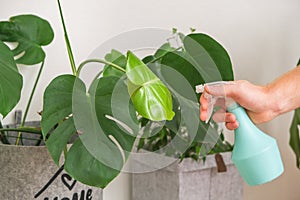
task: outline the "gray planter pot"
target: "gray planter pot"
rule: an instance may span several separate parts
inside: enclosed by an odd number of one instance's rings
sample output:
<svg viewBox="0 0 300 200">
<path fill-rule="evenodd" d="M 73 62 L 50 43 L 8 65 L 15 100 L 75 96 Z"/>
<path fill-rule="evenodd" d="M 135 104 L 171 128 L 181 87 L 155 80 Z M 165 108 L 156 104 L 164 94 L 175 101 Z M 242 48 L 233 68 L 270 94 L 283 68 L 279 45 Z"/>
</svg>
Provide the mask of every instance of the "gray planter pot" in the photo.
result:
<svg viewBox="0 0 300 200">
<path fill-rule="evenodd" d="M 46 147 L 44 146 L 20 146 L 0 144 L 0 199 L 3 200 L 77 200 L 102 200 L 102 189 L 87 186 L 75 180 L 70 176 L 61 168 L 57 167 L 50 156 Z M 36 141 L 28 140 L 24 140 L 23 144 L 28 145 L 32 145 L 36 144 Z M 40 122 L 30 122 L 25 125 L 34 126 L 38 126 Z M 25 138 L 31 137 L 39 138 L 40 136 L 34 136 L 27 134 L 23 134 Z M 17 132 L 10 132 L 9 136 L 17 136 Z M 9 142 L 14 143 L 15 141 L 15 137 L 9 138 Z M 13 127 L 16 125 L 9 125 L 9 127 Z"/>
<path fill-rule="evenodd" d="M 212 200 L 242 200 L 243 196 L 243 181 L 237 170 L 231 160 L 231 153 L 224 153 L 222 156 L 227 169 L 227 172 L 218 172 L 217 167 L 216 160 L 214 155 L 208 156 L 204 164 L 202 161 L 197 162 L 191 159 L 185 159 L 180 163 L 175 163 L 163 169 L 149 173 L 137 174 L 133 174 L 132 187 L 133 200 Z"/>
<path fill-rule="evenodd" d="M 54 163 L 50 157 L 46 147 L 41 146 L 37 147 L 31 146 L 24 146 L 4 145 L 0 144 L 0 199 L 7 200 L 19 200 L 23 199 L 26 200 L 62 200 L 60 199 L 69 200 L 88 200 L 92 199 L 98 200 L 102 200 L 102 190 L 98 188 L 89 187 L 78 182 L 71 178 L 64 170 L 60 170 Z"/>
</svg>

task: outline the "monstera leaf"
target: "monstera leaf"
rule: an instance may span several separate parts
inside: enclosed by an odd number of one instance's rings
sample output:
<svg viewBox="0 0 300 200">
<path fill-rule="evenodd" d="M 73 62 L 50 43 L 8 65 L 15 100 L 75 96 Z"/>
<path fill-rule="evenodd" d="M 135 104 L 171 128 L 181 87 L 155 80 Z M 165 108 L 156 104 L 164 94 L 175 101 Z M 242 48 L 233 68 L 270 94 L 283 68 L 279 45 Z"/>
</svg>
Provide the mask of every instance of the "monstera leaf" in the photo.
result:
<svg viewBox="0 0 300 200">
<path fill-rule="evenodd" d="M 128 90 L 135 108 L 140 115 L 146 118 L 154 121 L 169 120 L 173 119 L 174 113 L 172 110 L 172 99 L 170 91 L 168 89 L 154 73 L 138 58 L 134 54 L 129 51 L 127 54 L 127 60 L 126 73 L 128 80 Z"/>
<path fill-rule="evenodd" d="M 115 64 L 125 69 L 126 65 L 126 61 L 127 61 L 126 57 L 120 52 L 116 50 L 113 49 L 112 51 L 105 56 L 105 60 Z M 103 76 L 115 76 L 120 77 L 124 75 L 124 72 L 121 72 L 121 71 L 114 68 L 110 65 L 105 65 L 104 68 L 103 72 Z"/>
<path fill-rule="evenodd" d="M 175 50 L 176 49 L 169 44 L 171 43 L 166 43 L 164 44 L 160 47 L 158 49 L 155 53 L 154 56 L 156 59 L 161 57 L 166 54 L 166 53 L 171 52 Z"/>
<path fill-rule="evenodd" d="M 123 115 L 119 118 L 114 118 L 112 105 L 113 99 L 113 89 L 117 83 L 121 84 L 121 90 L 116 93 L 128 96 L 124 99 L 130 100 L 127 90 L 124 90 L 124 81 L 119 82 L 117 77 L 105 77 L 95 80 L 87 93 L 84 83 L 78 78 L 71 75 L 63 75 L 54 79 L 47 88 L 44 95 L 44 105 L 42 117 L 42 129 L 47 147 L 52 157 L 57 164 L 70 139 L 76 135 L 78 136 L 74 143 L 66 153 L 64 166 L 67 172 L 76 179 L 85 184 L 103 188 L 119 174 L 128 157 L 133 145 L 137 133 L 138 125 L 133 106 L 129 101 L 123 101 L 119 104 L 120 110 L 124 110 L 125 104 L 129 109 L 128 115 Z M 128 133 L 123 127 L 119 125 L 122 121 L 128 125 L 132 132 Z M 124 122 L 130 118 L 132 123 Z"/>
<path fill-rule="evenodd" d="M 53 40 L 54 34 L 52 29 L 49 23 L 45 20 L 37 16 L 33 15 L 21 15 L 15 16 L 10 18 L 9 21 L 0 22 L 0 40 L 6 42 L 18 42 L 17 47 L 13 51 L 14 56 L 20 56 L 16 61 L 18 63 L 27 65 L 31 65 L 39 63 L 44 60 L 45 56 L 45 52 L 43 50 L 41 46 L 47 45 Z"/>
<path fill-rule="evenodd" d="M 155 55 L 150 55 L 145 57 L 145 58 L 142 59 L 143 62 L 147 64 L 147 63 L 151 63 L 155 61 L 157 62 L 161 60 L 162 57 L 166 55 L 166 54 L 170 52 L 175 51 L 175 48 L 170 45 L 169 43 L 166 43 L 162 45 L 162 46 L 158 48 L 154 54 Z"/>
<path fill-rule="evenodd" d="M 233 73 L 231 61 L 229 56 L 227 52 L 224 47 L 211 37 L 205 34 L 199 33 L 190 34 L 185 37 L 183 41 L 184 47 L 187 53 L 189 60 L 201 75 L 204 78 L 205 82 L 222 81 L 220 80 L 227 81 L 233 80 Z"/>
<path fill-rule="evenodd" d="M 179 51 L 175 51 L 167 54 L 162 58 L 161 62 L 163 66 L 167 66 L 161 68 L 161 72 L 165 74 L 167 74 L 170 68 L 173 69 L 184 77 L 189 83 L 192 88 L 195 88 L 196 85 L 200 84 L 205 82 L 201 75 L 198 71 L 189 60 L 189 59 L 186 52 Z M 179 85 L 180 85 L 180 83 L 174 79 L 170 79 L 172 80 Z M 177 88 L 176 86 L 175 89 Z"/>
<path fill-rule="evenodd" d="M 63 75 L 56 78 L 49 84 L 44 93 L 43 110 L 42 115 L 41 126 L 43 135 L 46 142 L 47 147 L 52 157 L 56 164 L 59 164 L 59 160 L 63 151 L 71 137 L 76 134 L 76 130 L 72 114 L 72 98 L 73 88 L 76 77 L 71 75 Z M 47 135 L 51 132 L 50 137 Z"/>
<path fill-rule="evenodd" d="M 169 53 L 163 57 L 161 63 L 164 65 L 174 69 L 184 76 L 189 82 L 194 89 L 196 85 L 209 82 L 225 80 L 224 81 L 234 80 L 232 65 L 228 54 L 224 48 L 216 41 L 208 35 L 200 33 L 196 33 L 185 36 L 183 41 L 184 47 L 184 51 L 174 51 Z"/>
<path fill-rule="evenodd" d="M 48 22 L 45 20 L 33 15 L 21 15 L 10 18 L 10 21 L 6 21 L 0 22 L 0 103 L 0 113 L 5 117 L 13 108 L 18 102 L 20 98 L 22 86 L 22 77 L 17 68 L 16 63 L 31 65 L 38 63 L 44 60 L 45 54 L 41 46 L 49 44 L 53 39 L 53 31 Z M 2 42 L 16 42 L 17 46 L 15 49 L 11 50 Z M 13 59 L 17 56 L 16 60 Z"/>
<path fill-rule="evenodd" d="M 9 48 L 3 43 L 0 40 L 0 96 L 0 112 L 3 116 L 4 117 L 10 112 L 17 103 L 19 101 L 22 87 L 22 77 L 19 73 L 13 57 L 13 55 Z"/>
</svg>

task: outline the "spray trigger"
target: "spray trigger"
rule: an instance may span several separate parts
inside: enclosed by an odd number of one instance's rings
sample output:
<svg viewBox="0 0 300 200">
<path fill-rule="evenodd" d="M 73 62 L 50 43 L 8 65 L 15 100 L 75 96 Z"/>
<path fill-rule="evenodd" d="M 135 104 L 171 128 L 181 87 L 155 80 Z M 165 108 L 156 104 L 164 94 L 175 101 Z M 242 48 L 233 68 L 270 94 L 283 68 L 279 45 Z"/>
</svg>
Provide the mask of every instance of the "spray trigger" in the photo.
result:
<svg viewBox="0 0 300 200">
<path fill-rule="evenodd" d="M 213 109 L 216 102 L 218 98 L 218 97 L 213 96 L 209 94 L 204 91 L 204 88 L 206 84 L 200 84 L 202 85 L 197 85 L 196 88 L 196 93 L 204 93 L 204 97 L 206 98 L 208 102 L 207 117 L 205 121 L 205 123 L 208 123 L 209 119 L 210 119 L 213 112 Z"/>
<path fill-rule="evenodd" d="M 226 85 L 230 84 L 234 84 L 234 82 L 230 81 L 219 81 L 215 82 L 212 82 L 199 85 L 196 86 L 196 93 L 203 93 L 208 102 L 207 117 L 205 121 L 207 123 L 208 123 L 214 110 L 214 107 L 218 99 L 223 99 L 227 101 L 224 101 L 226 107 L 227 106 L 233 104 L 234 102 L 232 99 L 228 98 L 225 97 L 225 92 L 223 86 Z M 209 94 L 210 93 L 205 92 L 205 89 L 204 91 L 205 86 L 212 87 L 212 86 L 216 86 L 215 90 L 217 87 L 218 93 L 221 93 L 218 96 Z M 222 87 L 219 87 L 220 86 Z"/>
</svg>

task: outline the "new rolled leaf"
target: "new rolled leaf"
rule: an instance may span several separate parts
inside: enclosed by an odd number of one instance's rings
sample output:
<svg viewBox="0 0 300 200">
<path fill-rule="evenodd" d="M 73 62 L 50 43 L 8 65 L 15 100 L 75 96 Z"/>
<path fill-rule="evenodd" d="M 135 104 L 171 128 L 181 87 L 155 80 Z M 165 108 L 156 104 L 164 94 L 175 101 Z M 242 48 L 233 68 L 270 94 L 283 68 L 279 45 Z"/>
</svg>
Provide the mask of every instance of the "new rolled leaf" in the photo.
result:
<svg viewBox="0 0 300 200">
<path fill-rule="evenodd" d="M 163 83 L 139 58 L 129 51 L 127 54 L 127 58 L 126 73 L 128 80 L 128 91 L 135 108 L 140 115 L 148 119 L 155 121 L 170 120 L 174 117 L 174 113 L 172 110 L 172 99 L 171 94 L 167 87 Z"/>
</svg>

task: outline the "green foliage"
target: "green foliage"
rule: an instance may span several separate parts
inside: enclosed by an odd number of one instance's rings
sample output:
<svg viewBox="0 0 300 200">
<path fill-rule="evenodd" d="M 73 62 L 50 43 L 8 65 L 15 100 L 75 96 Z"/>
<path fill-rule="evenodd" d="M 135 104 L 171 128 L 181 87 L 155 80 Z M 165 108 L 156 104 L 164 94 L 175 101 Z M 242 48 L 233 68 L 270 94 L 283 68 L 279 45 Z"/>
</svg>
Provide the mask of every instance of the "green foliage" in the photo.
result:
<svg viewBox="0 0 300 200">
<path fill-rule="evenodd" d="M 20 15 L 18 16 L 11 17 L 9 21 L 5 22 L 0 22 L 0 40 L 6 42 L 17 42 L 18 44 L 16 48 L 12 50 L 14 56 L 21 54 L 20 58 L 16 59 L 16 62 L 20 64 L 31 65 L 36 64 L 42 62 L 45 58 L 45 53 L 41 47 L 49 44 L 53 40 L 54 34 L 52 29 L 49 23 L 45 20 L 37 16 L 31 15 Z"/>
<path fill-rule="evenodd" d="M 138 58 L 132 53 L 128 52 L 127 56 L 127 60 L 126 73 L 128 80 L 128 91 L 130 95 L 135 108 L 140 115 L 154 121 L 171 120 L 175 114 L 172 110 L 172 101 L 171 94 L 168 89 L 154 73 Z"/>
<path fill-rule="evenodd" d="M 127 58 L 120 52 L 112 48 L 111 53 L 109 53 L 105 56 L 105 60 L 115 64 L 125 69 L 126 67 Z M 115 68 L 108 64 L 104 65 L 103 76 L 115 76 L 120 77 L 124 75 L 124 73 L 119 70 L 115 69 Z"/>
<path fill-rule="evenodd" d="M 73 177 L 82 182 L 93 186 L 104 187 L 117 176 L 126 162 L 136 140 L 137 132 L 143 132 L 143 137 L 139 141 L 138 148 L 143 148 L 152 151 L 162 151 L 164 155 L 180 158 L 191 157 L 196 159 L 209 153 L 215 152 L 230 151 L 233 147 L 222 138 L 220 139 L 217 131 L 199 120 L 199 111 L 198 98 L 194 90 L 194 86 L 199 83 L 199 76 L 204 78 L 202 66 L 206 67 L 194 52 L 196 48 L 192 41 L 183 37 L 184 48 L 175 49 L 167 43 L 162 45 L 153 55 L 149 56 L 142 61 L 129 50 L 126 56 L 114 49 L 105 56 L 106 60 L 101 60 L 102 63 L 106 63 L 103 73 L 103 77 L 95 79 L 87 92 L 84 84 L 78 77 L 71 75 L 63 75 L 54 79 L 47 88 L 44 95 L 44 104 L 42 120 L 42 129 L 47 146 L 54 161 L 58 164 L 61 154 L 65 151 L 65 168 Z M 193 41 L 202 46 L 209 45 L 208 51 L 220 52 L 213 54 L 212 61 L 221 65 L 223 71 L 215 76 L 214 80 L 227 80 L 233 78 L 230 60 L 228 65 L 228 55 L 221 46 L 215 45 L 216 41 L 204 36 L 200 37 L 196 34 L 185 37 L 196 37 Z M 73 145 L 69 149 L 65 148 L 73 136 L 77 136 Z M 158 130 L 151 130 L 153 125 Z M 226 60 L 219 63 L 218 59 Z M 220 69 L 213 65 L 209 67 Z M 176 63 L 174 59 L 182 62 Z M 205 51 L 200 47 L 200 52 Z M 90 166 L 84 170 L 84 166 Z M 137 116 L 141 117 L 138 122 Z"/>
<path fill-rule="evenodd" d="M 224 48 L 216 41 L 207 35 L 200 33 L 194 33 L 186 36 L 173 29 L 174 34 L 177 34 L 183 45 L 174 49 L 168 41 L 161 45 L 154 54 L 141 60 L 129 50 L 126 55 L 116 50 L 112 50 L 106 55 L 104 60 L 94 59 L 84 61 L 79 67 L 75 66 L 73 55 L 60 6 L 60 12 L 65 33 L 67 48 L 73 74 L 64 74 L 53 79 L 44 92 L 43 107 L 41 126 L 43 137 L 47 147 L 55 163 L 59 166 L 63 153 L 65 158 L 64 163 L 65 170 L 72 176 L 83 183 L 93 186 L 104 188 L 121 172 L 137 142 L 137 147 L 159 152 L 168 156 L 179 158 L 191 157 L 195 159 L 208 154 L 231 150 L 232 146 L 219 136 L 216 125 L 206 124 L 199 120 L 199 96 L 195 92 L 195 86 L 201 83 L 220 80 L 233 80 L 233 74 L 230 59 Z M 17 69 L 16 62 L 28 65 L 44 62 L 45 54 L 41 46 L 49 44 L 53 38 L 53 32 L 48 22 L 31 14 L 12 17 L 8 22 L 0 22 L 0 96 L 1 100 L 0 113 L 5 116 L 10 112 L 19 100 L 22 87 L 22 78 Z M 104 69 L 97 74 L 88 89 L 84 82 L 80 78 L 80 70 L 89 62 L 105 63 Z M 10 50 L 3 42 L 18 42 L 17 48 Z M 21 126 L 18 130 L 30 130 Z M 142 138 L 138 141 L 138 134 L 142 134 Z M 14 61 L 14 55 L 19 57 Z"/>
<path fill-rule="evenodd" d="M 296 108 L 298 109 L 295 109 L 294 114 L 290 128 L 290 140 L 289 142 L 291 147 L 295 154 L 296 158 L 296 164 L 299 169 L 300 169 L 300 136 L 299 132 L 300 118 L 300 108 Z M 300 63 L 300 58 L 297 64 L 297 67 L 299 67 Z"/>
<path fill-rule="evenodd" d="M 45 54 L 41 46 L 48 45 L 53 39 L 54 33 L 48 22 L 40 17 L 32 15 L 20 15 L 18 16 L 11 17 L 9 21 L 4 21 L 0 22 L 0 53 L 1 51 L 0 60 L 0 113 L 5 117 L 15 106 L 19 102 L 21 93 L 23 79 L 17 68 L 16 64 L 20 64 L 33 65 L 42 62 L 45 58 Z M 18 42 L 17 47 L 11 50 L 6 45 L 4 42 Z M 15 55 L 19 58 L 14 59 Z"/>
<path fill-rule="evenodd" d="M 179 143 L 187 148 L 183 151 L 175 147 L 164 154 L 183 159 L 182 158 L 190 157 L 197 160 L 200 157 L 204 157 L 208 154 L 228 151 L 232 151 L 232 145 L 225 141 L 224 137 L 220 137 L 216 129 L 198 120 L 191 125 L 188 123 L 194 119 L 198 119 L 199 110 L 198 101 L 199 97 L 193 89 L 197 85 L 212 81 L 229 80 L 233 80 L 233 74 L 231 62 L 228 54 L 224 48 L 216 41 L 207 35 L 200 33 L 196 33 L 185 36 L 181 35 L 183 42 L 184 48 L 170 51 L 165 54 L 159 59 L 154 58 L 158 51 L 152 56 L 148 56 L 144 59 L 152 58 L 156 61 L 148 65 L 164 82 L 168 83 L 168 87 L 171 88 L 173 99 L 173 110 L 175 110 L 175 116 L 171 121 L 167 121 L 160 131 L 155 134 L 155 131 L 146 129 L 144 136 L 139 142 L 138 149 L 143 148 L 153 152 L 171 145 L 174 141 L 174 138 L 181 133 L 183 139 Z M 147 127 L 151 126 L 149 121 L 147 125 L 143 119 L 142 127 Z M 195 130 L 192 126 L 197 127 Z M 188 108 L 192 105 L 192 109 Z M 182 133 L 182 128 L 185 131 Z"/>
<path fill-rule="evenodd" d="M 0 112 L 3 116 L 4 117 L 9 113 L 18 102 L 20 98 L 22 86 L 22 82 L 23 78 L 22 77 L 19 73 L 16 65 L 14 61 L 13 55 L 9 48 L 2 42 L 0 41 L 0 79 Z"/>
<path fill-rule="evenodd" d="M 59 159 L 67 144 L 70 139 L 76 132 L 76 130 L 72 114 L 72 99 L 73 89 L 76 77 L 71 75 L 62 75 L 57 77 L 49 84 L 44 93 L 43 109 L 41 125 L 43 136 L 49 151 L 52 157 L 56 164 L 59 164 Z M 51 131 L 51 136 L 49 137 L 48 135 Z"/>
<path fill-rule="evenodd" d="M 299 108 L 295 110 L 294 113 L 293 119 L 290 128 L 290 145 L 294 152 L 296 157 L 296 163 L 298 168 L 300 169 L 300 139 L 299 134 L 300 116 L 300 108 Z"/>
<path fill-rule="evenodd" d="M 74 76 L 70 75 L 63 75 L 54 79 L 47 88 L 44 95 L 44 103 L 42 119 L 42 129 L 49 152 L 56 163 L 59 164 L 59 159 L 69 141 L 80 132 L 79 136 L 71 147 L 66 153 L 65 168 L 73 177 L 82 182 L 91 185 L 99 187 L 104 187 L 119 173 L 124 163 L 120 150 L 116 148 L 115 144 L 108 138 L 112 135 L 118 142 L 124 151 L 130 152 L 136 138 L 127 133 L 112 120 L 107 118 L 106 115 L 112 116 L 112 107 L 110 106 L 112 99 L 112 93 L 119 79 L 118 77 L 104 77 L 96 80 L 87 93 L 83 82 Z M 132 119 L 136 121 L 130 129 L 137 130 L 137 119 Z M 127 92 L 122 87 L 123 95 L 129 96 Z M 89 148 L 97 146 L 100 148 L 94 150 Z M 124 108 L 123 104 L 118 104 L 119 108 Z M 125 153 L 126 160 L 128 157 L 129 153 Z M 135 112 L 132 105 L 131 113 Z M 90 166 L 83 169 L 82 166 Z"/>
<path fill-rule="evenodd" d="M 65 170 L 73 176 L 77 180 L 85 184 L 102 188 L 106 187 L 120 172 L 120 168 L 118 170 L 108 167 L 101 162 L 93 156 L 90 153 L 85 147 L 81 140 L 78 139 L 72 146 L 67 155 L 65 165 Z"/>
<path fill-rule="evenodd" d="M 194 33 L 185 37 L 183 43 L 184 43 L 184 47 L 187 53 L 188 61 L 193 64 L 194 68 L 196 68 L 198 72 L 205 81 L 205 82 L 222 81 L 229 81 L 234 79 L 233 75 L 232 66 L 229 55 L 223 47 L 215 40 L 209 36 L 205 34 L 199 33 Z"/>
</svg>

